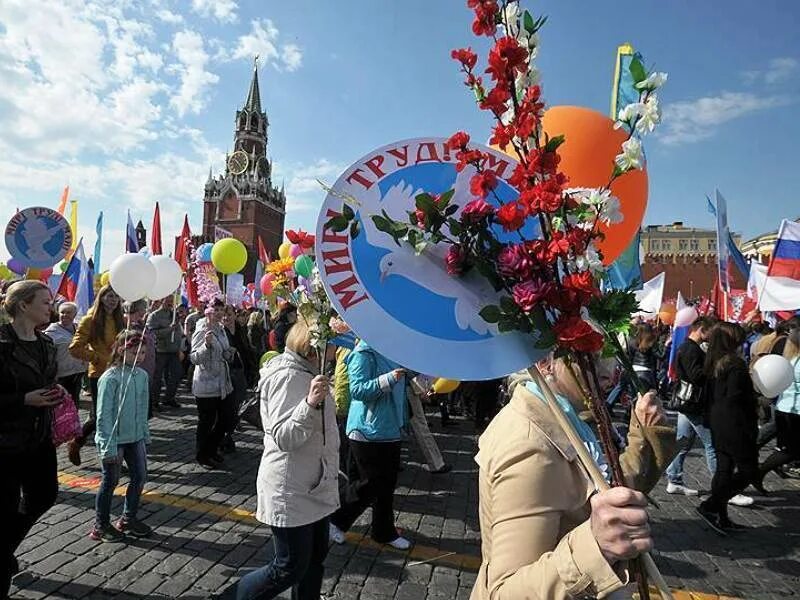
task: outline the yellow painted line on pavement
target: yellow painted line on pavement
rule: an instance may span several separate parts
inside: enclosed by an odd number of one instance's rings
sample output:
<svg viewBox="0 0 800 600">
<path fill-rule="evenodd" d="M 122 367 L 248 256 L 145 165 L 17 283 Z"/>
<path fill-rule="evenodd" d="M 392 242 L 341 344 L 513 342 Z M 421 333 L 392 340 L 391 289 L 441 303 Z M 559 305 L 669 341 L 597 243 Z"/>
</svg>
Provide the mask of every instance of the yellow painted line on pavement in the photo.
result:
<svg viewBox="0 0 800 600">
<path fill-rule="evenodd" d="M 401 551 L 376 542 L 360 533 L 348 532 L 346 536 L 347 541 L 353 545 L 401 554 L 407 554 L 411 562 L 434 562 L 438 565 L 444 565 L 477 572 L 481 564 L 480 557 L 456 553 L 452 554 L 440 548 L 418 544 L 413 546 L 409 551 Z M 155 490 L 145 490 L 142 495 L 147 502 L 167 506 L 175 506 L 191 512 L 212 515 L 224 520 L 256 525 L 260 524 L 251 511 L 204 500 L 195 500 L 186 497 L 162 493 Z M 95 492 L 100 487 L 101 477 L 85 477 L 59 472 L 58 477 L 59 484 L 65 487 Z M 674 600 L 742 600 L 734 597 L 683 590 L 673 590 Z M 113 493 L 118 496 L 124 496 L 127 486 L 118 486 Z M 658 598 L 657 592 L 654 587 L 652 597 Z"/>
</svg>

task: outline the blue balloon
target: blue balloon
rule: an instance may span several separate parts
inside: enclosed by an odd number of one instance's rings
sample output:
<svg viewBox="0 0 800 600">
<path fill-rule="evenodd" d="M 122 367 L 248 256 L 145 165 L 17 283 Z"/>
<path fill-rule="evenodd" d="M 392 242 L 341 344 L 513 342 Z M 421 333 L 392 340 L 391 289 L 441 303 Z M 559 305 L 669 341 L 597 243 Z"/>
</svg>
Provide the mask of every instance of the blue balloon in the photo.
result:
<svg viewBox="0 0 800 600">
<path fill-rule="evenodd" d="M 198 262 L 211 262 L 211 256 L 213 245 L 212 243 L 204 243 L 198 247 L 196 253 Z"/>
</svg>

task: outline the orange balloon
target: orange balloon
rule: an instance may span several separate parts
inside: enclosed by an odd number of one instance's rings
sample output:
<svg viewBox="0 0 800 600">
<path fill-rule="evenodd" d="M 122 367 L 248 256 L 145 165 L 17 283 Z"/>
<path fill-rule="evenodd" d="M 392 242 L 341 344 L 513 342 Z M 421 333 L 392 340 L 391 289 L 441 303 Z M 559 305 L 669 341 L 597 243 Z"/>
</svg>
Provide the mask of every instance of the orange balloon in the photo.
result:
<svg viewBox="0 0 800 600">
<path fill-rule="evenodd" d="M 558 149 L 561 160 L 558 168 L 569 177 L 568 187 L 600 187 L 607 185 L 614 168 L 614 159 L 621 151 L 621 145 L 627 138 L 628 134 L 622 130 L 613 128 L 614 121 L 600 113 L 586 108 L 571 106 L 555 106 L 546 111 L 543 118 L 543 130 L 551 137 L 564 134 L 566 140 Z M 627 248 L 639 230 L 646 210 L 648 191 L 648 178 L 645 170 L 635 170 L 627 173 L 616 179 L 610 188 L 613 195 L 619 199 L 624 220 L 619 224 L 599 227 L 606 237 L 597 244 L 603 255 L 603 263 L 608 266 Z"/>
<path fill-rule="evenodd" d="M 660 321 L 666 325 L 671 326 L 674 324 L 675 318 L 677 312 L 676 305 L 672 303 L 663 303 L 658 314 Z"/>
<path fill-rule="evenodd" d="M 555 106 L 546 111 L 543 118 L 543 129 L 551 138 L 560 135 L 565 135 L 565 142 L 557 149 L 561 159 L 558 169 L 569 178 L 568 187 L 601 187 L 607 185 L 614 168 L 614 159 L 621 151 L 621 145 L 627 138 L 627 133 L 613 128 L 614 122 L 605 115 L 587 108 L 571 106 Z M 619 199 L 624 218 L 621 223 L 609 226 L 601 225 L 600 229 L 606 237 L 602 241 L 598 240 L 598 247 L 602 251 L 604 264 L 609 266 L 629 245 L 640 228 L 646 208 L 648 192 L 648 177 L 645 170 L 635 170 L 627 173 L 616 179 L 610 188 L 613 195 Z M 510 152 L 517 154 L 509 147 Z"/>
</svg>

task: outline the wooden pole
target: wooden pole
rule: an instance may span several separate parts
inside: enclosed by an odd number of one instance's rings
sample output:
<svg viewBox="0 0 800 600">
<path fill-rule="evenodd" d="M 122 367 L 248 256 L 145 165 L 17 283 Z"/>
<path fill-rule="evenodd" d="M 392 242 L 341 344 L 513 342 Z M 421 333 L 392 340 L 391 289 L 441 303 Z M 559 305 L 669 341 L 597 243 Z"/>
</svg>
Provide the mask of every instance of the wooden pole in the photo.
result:
<svg viewBox="0 0 800 600">
<path fill-rule="evenodd" d="M 565 413 L 558 403 L 552 391 L 541 373 L 535 365 L 527 370 L 544 395 L 547 403 L 556 421 L 562 429 L 575 449 L 579 459 L 596 488 L 601 492 L 611 488 L 596 463 L 589 453 L 580 437 Z M 663 600 L 675 600 L 667 584 L 649 553 L 640 555 L 648 575 L 655 584 Z"/>
</svg>

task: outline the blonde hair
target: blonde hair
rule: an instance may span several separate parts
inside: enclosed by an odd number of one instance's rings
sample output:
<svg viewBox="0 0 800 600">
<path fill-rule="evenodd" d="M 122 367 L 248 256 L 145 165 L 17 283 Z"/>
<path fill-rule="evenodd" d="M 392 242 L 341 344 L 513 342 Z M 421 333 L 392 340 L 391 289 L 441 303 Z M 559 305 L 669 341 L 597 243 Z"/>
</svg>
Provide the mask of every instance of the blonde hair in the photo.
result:
<svg viewBox="0 0 800 600">
<path fill-rule="evenodd" d="M 42 282 L 37 280 L 26 280 L 13 283 L 8 287 L 3 305 L 9 316 L 13 318 L 18 316 L 22 303 L 31 303 L 39 291 L 44 290 L 49 291 L 49 287 Z"/>
<path fill-rule="evenodd" d="M 292 325 L 287 334 L 285 341 L 285 346 L 289 349 L 301 356 L 306 357 L 310 355 L 312 351 L 311 338 L 311 327 L 315 324 L 304 318 L 298 318 L 296 322 Z"/>
</svg>

